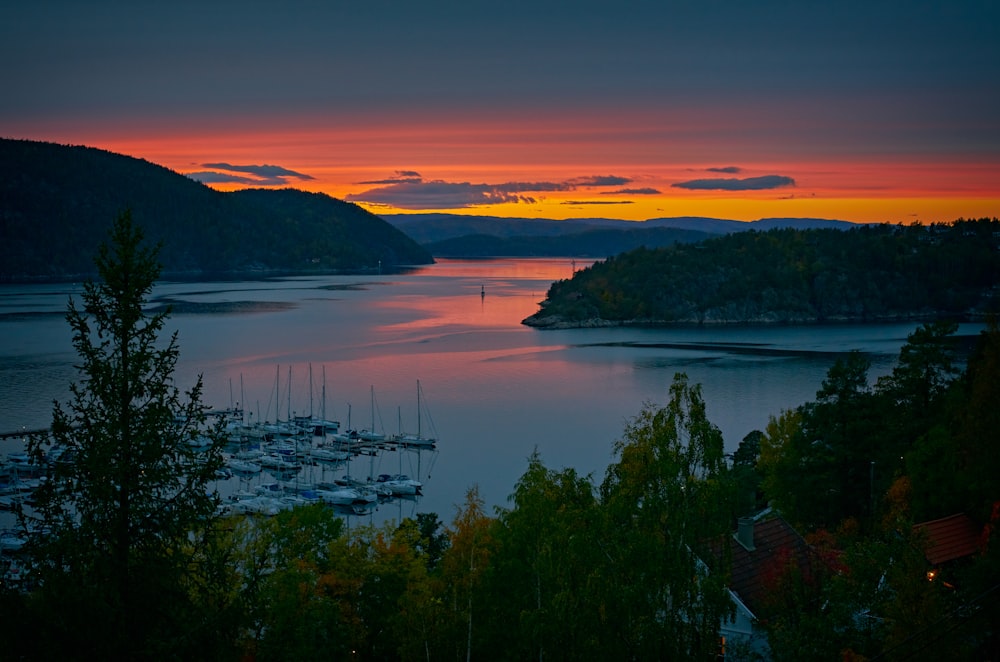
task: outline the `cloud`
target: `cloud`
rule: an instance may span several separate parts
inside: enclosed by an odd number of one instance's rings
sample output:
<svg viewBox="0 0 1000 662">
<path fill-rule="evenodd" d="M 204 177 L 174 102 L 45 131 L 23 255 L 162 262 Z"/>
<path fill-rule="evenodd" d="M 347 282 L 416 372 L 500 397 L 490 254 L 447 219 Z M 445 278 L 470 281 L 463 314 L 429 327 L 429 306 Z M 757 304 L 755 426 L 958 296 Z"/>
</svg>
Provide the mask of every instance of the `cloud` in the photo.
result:
<svg viewBox="0 0 1000 662">
<path fill-rule="evenodd" d="M 217 163 L 205 163 L 201 166 L 212 170 L 187 173 L 187 176 L 203 183 L 244 183 L 259 186 L 283 186 L 289 183 L 288 179 L 307 180 L 314 180 L 312 176 L 275 165 L 235 165 L 222 162 Z M 250 177 L 232 173 L 245 173 Z"/>
<path fill-rule="evenodd" d="M 621 205 L 634 204 L 634 202 L 630 200 L 571 200 L 569 201 L 565 201 L 559 204 L 576 206 L 583 205 Z"/>
<path fill-rule="evenodd" d="M 737 178 L 700 179 L 674 183 L 670 186 L 691 190 L 712 190 L 735 191 L 766 190 L 795 185 L 795 180 L 789 177 L 777 175 L 764 175 L 766 176 L 750 177 L 741 179 Z"/>
<path fill-rule="evenodd" d="M 418 183 L 422 182 L 422 177 L 419 172 L 406 170 L 407 171 L 399 170 L 389 177 L 381 180 L 371 180 L 356 182 L 361 185 L 388 185 L 400 183 Z"/>
<path fill-rule="evenodd" d="M 737 166 L 728 166 L 724 167 L 712 167 L 706 168 L 706 171 L 719 173 L 726 174 L 737 174 L 743 171 L 743 169 Z"/>
<path fill-rule="evenodd" d="M 592 187 L 619 186 L 630 183 L 632 180 L 629 178 L 611 175 L 606 175 L 602 176 L 591 176 L 574 178 L 567 181 L 566 184 L 572 187 Z"/>
<path fill-rule="evenodd" d="M 228 183 L 247 184 L 256 184 L 260 182 L 260 179 L 241 176 L 233 174 L 211 171 L 201 171 L 186 173 L 187 177 L 204 184 Z"/>
<path fill-rule="evenodd" d="M 353 202 L 362 202 L 395 207 L 403 209 L 438 209 L 463 208 L 481 205 L 504 203 L 535 203 L 536 198 L 520 194 L 520 190 L 539 190 L 535 188 L 524 188 L 525 184 L 491 185 L 487 184 L 455 183 L 440 181 L 426 182 L 419 180 L 398 182 L 359 193 L 345 196 L 345 200 Z"/>
<path fill-rule="evenodd" d="M 563 192 L 589 187 L 618 186 L 630 182 L 630 178 L 608 175 L 578 177 L 561 182 L 508 182 L 496 184 L 460 182 L 448 182 L 440 180 L 426 181 L 416 171 L 398 171 L 386 179 L 358 182 L 363 185 L 373 185 L 377 187 L 361 192 L 345 196 L 344 200 L 407 209 L 437 209 L 464 208 L 482 205 L 506 203 L 536 203 L 538 198 L 534 194 L 549 192 Z"/>
<path fill-rule="evenodd" d="M 654 195 L 662 193 L 658 189 L 652 188 L 637 188 L 633 189 L 620 189 L 613 191 L 604 191 L 600 193 L 603 195 Z"/>
</svg>

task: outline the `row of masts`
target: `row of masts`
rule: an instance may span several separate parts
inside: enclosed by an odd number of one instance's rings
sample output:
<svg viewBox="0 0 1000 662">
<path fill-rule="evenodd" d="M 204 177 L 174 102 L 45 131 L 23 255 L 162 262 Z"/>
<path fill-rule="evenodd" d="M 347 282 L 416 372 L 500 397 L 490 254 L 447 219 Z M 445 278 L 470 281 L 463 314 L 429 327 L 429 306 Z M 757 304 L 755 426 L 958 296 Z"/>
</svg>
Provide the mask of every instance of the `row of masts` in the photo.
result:
<svg viewBox="0 0 1000 662">
<path fill-rule="evenodd" d="M 290 424 L 294 422 L 300 425 L 313 422 L 337 433 L 340 427 L 340 421 L 327 419 L 326 365 L 323 366 L 319 417 L 314 416 L 314 390 L 313 367 L 309 363 L 309 406 L 307 415 L 297 416 L 292 407 L 292 365 L 288 367 L 288 386 L 286 392 L 286 416 L 283 422 L 280 416 L 280 408 L 275 405 L 275 424 Z M 258 400 L 256 424 L 253 420 L 253 412 L 247 412 L 245 406 L 245 387 L 242 373 L 240 379 L 240 400 L 234 402 L 233 383 L 230 378 L 230 409 L 212 412 L 233 421 L 237 417 L 242 426 L 249 428 L 262 425 L 270 425 L 269 416 L 262 417 L 260 413 L 260 404 Z M 359 434 L 368 441 L 385 439 L 388 435 L 376 431 L 385 429 L 379 415 L 379 426 L 376 428 L 376 414 L 379 412 L 373 384 L 370 388 L 371 403 L 370 407 L 371 419 L 369 428 L 358 433 L 352 426 L 352 405 L 348 402 L 347 423 L 346 432 Z M 433 445 L 437 440 L 423 436 L 423 414 L 422 391 L 419 380 L 417 380 L 417 434 L 405 434 L 402 427 L 401 407 L 397 414 L 399 431 L 394 437 L 398 439 L 405 438 L 415 444 Z M 280 379 L 281 367 L 276 365 L 273 402 L 280 400 Z M 265 414 L 270 413 L 271 405 L 269 401 Z M 251 420 L 247 421 L 248 414 Z"/>
</svg>

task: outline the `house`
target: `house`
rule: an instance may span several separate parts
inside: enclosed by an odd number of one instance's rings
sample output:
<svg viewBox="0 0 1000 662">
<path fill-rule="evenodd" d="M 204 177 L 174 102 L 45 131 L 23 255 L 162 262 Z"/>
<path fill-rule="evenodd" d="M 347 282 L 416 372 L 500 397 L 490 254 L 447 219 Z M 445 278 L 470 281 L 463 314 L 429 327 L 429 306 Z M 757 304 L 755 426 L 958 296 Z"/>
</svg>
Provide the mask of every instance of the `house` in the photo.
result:
<svg viewBox="0 0 1000 662">
<path fill-rule="evenodd" d="M 774 601 L 781 599 L 781 580 L 788 573 L 795 573 L 808 581 L 838 567 L 837 560 L 813 548 L 782 518 L 769 509 L 751 518 L 739 518 L 736 532 L 716 546 L 716 553 L 721 552 L 721 544 L 728 545 L 731 555 L 730 595 L 736 608 L 734 618 L 721 624 L 720 631 L 727 657 L 730 652 L 746 652 L 768 659 L 770 655 L 766 634 L 760 624 L 760 618 L 774 608 Z M 912 528 L 923 544 L 923 552 L 928 564 L 927 580 L 947 582 L 949 568 L 981 552 L 985 533 L 972 519 L 962 513 L 916 525 Z"/>
<path fill-rule="evenodd" d="M 767 658 L 769 654 L 766 634 L 759 625 L 758 616 L 773 593 L 774 583 L 779 573 L 790 566 L 804 575 L 810 574 L 812 561 L 808 544 L 785 520 L 768 509 L 754 517 L 739 518 L 737 530 L 729 543 L 732 556 L 731 577 L 729 585 L 730 595 L 736 608 L 735 616 L 721 625 L 720 634 L 727 650 L 741 649 Z"/>
<path fill-rule="evenodd" d="M 913 530 L 920 537 L 924 544 L 924 555 L 930 566 L 926 576 L 932 581 L 939 576 L 942 567 L 972 556 L 979 552 L 982 546 L 982 530 L 966 514 L 961 513 L 914 525 Z"/>
</svg>

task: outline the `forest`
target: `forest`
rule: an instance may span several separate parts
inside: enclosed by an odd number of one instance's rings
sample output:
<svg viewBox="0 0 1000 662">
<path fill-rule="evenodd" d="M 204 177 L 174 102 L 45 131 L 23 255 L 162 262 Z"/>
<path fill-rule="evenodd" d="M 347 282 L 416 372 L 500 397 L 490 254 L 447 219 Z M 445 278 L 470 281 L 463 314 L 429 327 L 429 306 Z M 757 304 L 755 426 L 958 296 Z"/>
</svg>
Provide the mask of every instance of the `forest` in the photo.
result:
<svg viewBox="0 0 1000 662">
<path fill-rule="evenodd" d="M 110 226 L 109 219 L 128 209 L 153 242 L 162 242 L 161 258 L 164 276 L 176 278 L 242 273 L 261 274 L 316 271 L 371 272 L 434 262 L 430 254 L 397 229 L 358 206 L 323 195 L 289 189 L 219 192 L 166 168 L 141 160 L 93 148 L 22 140 L 0 140 L 0 281 L 77 280 L 94 274 L 92 257 Z"/>
<path fill-rule="evenodd" d="M 1000 279 L 1000 219 L 963 220 L 947 224 L 865 225 L 846 230 L 818 229 L 780 229 L 735 233 L 695 243 L 685 243 L 656 249 L 641 248 L 609 258 L 552 285 L 538 311 L 523 323 L 540 328 L 583 326 L 602 324 L 692 324 L 858 322 L 938 319 L 982 319 L 985 313 L 997 310 Z"/>
<path fill-rule="evenodd" d="M 10 659 L 489 659 L 650 659 L 757 660 L 996 659 L 1000 652 L 1000 496 L 998 438 L 1000 412 L 1000 326 L 991 319 L 971 352 L 954 341 L 956 322 L 938 321 L 920 325 L 907 339 L 890 374 L 871 382 L 865 355 L 851 352 L 831 366 L 813 401 L 772 415 L 766 429 L 750 432 L 730 457 L 697 385 L 677 373 L 662 405 L 640 404 L 617 440 L 607 440 L 614 456 L 602 477 L 548 468 L 537 451 L 530 456 L 506 506 L 487 512 L 474 484 L 448 523 L 432 512 L 380 526 L 351 527 L 326 506 L 302 506 L 268 518 L 222 516 L 206 484 L 221 461 L 218 430 L 209 449 L 197 450 L 188 442 L 205 421 L 200 381 L 184 393 L 171 380 L 180 347 L 158 341 L 167 312 L 145 313 L 144 301 L 159 272 L 156 257 L 126 213 L 115 222 L 110 243 L 98 253 L 99 282 L 87 282 L 83 307 L 67 311 L 82 374 L 69 402 L 54 404 L 51 437 L 34 436 L 28 450 L 39 461 L 54 444 L 70 450 L 70 460 L 52 463 L 35 505 L 41 521 L 20 517 L 30 536 L 27 582 L 0 584 L 0 634 Z M 722 640 L 719 630 L 737 614 L 731 587 L 741 544 L 732 535 L 746 516 L 785 522 L 798 533 L 758 571 L 762 599 L 754 604 L 757 641 Z M 956 514 L 968 519 L 976 534 L 974 551 L 945 563 L 932 563 L 921 523 Z"/>
</svg>

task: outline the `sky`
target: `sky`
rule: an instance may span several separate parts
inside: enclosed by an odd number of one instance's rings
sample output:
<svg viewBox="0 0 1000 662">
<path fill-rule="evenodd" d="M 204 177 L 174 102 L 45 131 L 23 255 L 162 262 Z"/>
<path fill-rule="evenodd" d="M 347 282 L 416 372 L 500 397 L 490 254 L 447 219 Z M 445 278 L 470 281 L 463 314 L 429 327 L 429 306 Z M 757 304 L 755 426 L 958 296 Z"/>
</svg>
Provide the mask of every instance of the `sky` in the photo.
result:
<svg viewBox="0 0 1000 662">
<path fill-rule="evenodd" d="M 835 218 L 860 222 L 938 222 L 1000 215 L 1000 6 L 995 0 L 793 2 L 778 0 L 525 1 L 427 0 L 126 2 L 33 0 L 0 5 L 0 136 L 97 147 L 152 161 L 224 191 L 250 187 L 294 187 L 354 202 L 377 214 L 439 212 L 530 218 L 604 217 L 633 220 L 686 215 L 749 220 L 771 217 Z"/>
</svg>

